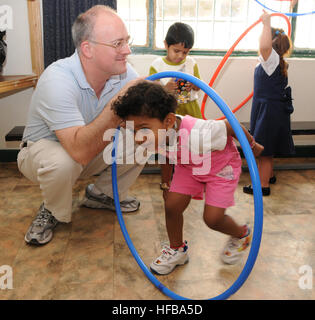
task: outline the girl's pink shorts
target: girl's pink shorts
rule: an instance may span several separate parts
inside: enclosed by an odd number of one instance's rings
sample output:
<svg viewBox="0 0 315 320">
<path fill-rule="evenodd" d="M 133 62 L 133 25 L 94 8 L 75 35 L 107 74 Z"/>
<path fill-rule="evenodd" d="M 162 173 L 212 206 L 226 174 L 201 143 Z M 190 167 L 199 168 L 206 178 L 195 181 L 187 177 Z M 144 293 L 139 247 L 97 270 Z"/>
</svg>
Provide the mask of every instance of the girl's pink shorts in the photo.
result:
<svg viewBox="0 0 315 320">
<path fill-rule="evenodd" d="M 241 171 L 240 162 L 236 161 L 229 164 L 217 174 L 197 175 L 192 175 L 191 168 L 179 165 L 175 166 L 175 170 L 170 188 L 170 192 L 174 192 L 187 195 L 191 195 L 193 199 L 197 199 L 201 200 L 205 197 L 205 204 L 222 208 L 227 208 L 234 205 L 234 194 L 237 187 Z"/>
</svg>

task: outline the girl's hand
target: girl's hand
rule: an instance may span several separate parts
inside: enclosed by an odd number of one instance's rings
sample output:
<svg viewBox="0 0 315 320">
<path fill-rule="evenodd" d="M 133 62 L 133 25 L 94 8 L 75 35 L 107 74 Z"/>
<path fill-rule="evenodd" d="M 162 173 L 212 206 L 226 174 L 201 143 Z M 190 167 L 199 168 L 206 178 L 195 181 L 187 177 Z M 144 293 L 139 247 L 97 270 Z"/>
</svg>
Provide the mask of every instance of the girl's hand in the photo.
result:
<svg viewBox="0 0 315 320">
<path fill-rule="evenodd" d="M 188 82 L 185 84 L 185 88 L 187 92 L 191 91 L 192 89 L 196 91 L 199 91 L 200 89 L 200 88 L 194 85 L 190 82 Z"/>
<path fill-rule="evenodd" d="M 177 87 L 177 82 L 175 82 L 175 79 L 171 78 L 173 79 L 170 79 L 168 83 L 165 86 L 165 87 L 168 91 L 173 93 L 176 92 L 178 85 Z"/>
<path fill-rule="evenodd" d="M 263 25 L 270 25 L 271 15 L 264 10 L 263 9 L 263 13 L 260 17 L 260 18 L 262 21 Z"/>
<path fill-rule="evenodd" d="M 255 142 L 251 145 L 252 151 L 255 157 L 259 157 L 262 152 L 264 149 L 264 147 L 260 144 L 254 141 Z"/>
<path fill-rule="evenodd" d="M 193 89 L 193 84 L 189 82 L 186 82 L 185 87 L 186 91 L 189 92 Z"/>
<path fill-rule="evenodd" d="M 259 41 L 259 52 L 262 57 L 263 57 L 264 61 L 267 61 L 272 51 L 272 40 L 271 23 L 270 19 L 271 15 L 264 11 L 263 12 L 263 13 L 260 18 L 261 18 L 263 24 L 263 28 Z"/>
</svg>

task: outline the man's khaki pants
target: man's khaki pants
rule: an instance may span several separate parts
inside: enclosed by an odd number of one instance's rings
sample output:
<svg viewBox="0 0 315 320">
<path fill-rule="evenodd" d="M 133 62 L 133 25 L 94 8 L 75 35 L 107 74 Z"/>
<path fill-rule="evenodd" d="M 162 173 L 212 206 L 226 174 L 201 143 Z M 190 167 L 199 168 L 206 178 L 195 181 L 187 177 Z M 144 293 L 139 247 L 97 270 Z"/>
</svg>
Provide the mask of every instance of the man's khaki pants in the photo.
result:
<svg viewBox="0 0 315 320">
<path fill-rule="evenodd" d="M 52 212 L 53 216 L 60 222 L 70 222 L 72 211 L 72 190 L 75 183 L 79 178 L 84 178 L 100 174 L 94 184 L 97 189 L 112 198 L 113 198 L 111 170 L 111 165 L 107 165 L 103 159 L 103 152 L 96 156 L 90 163 L 85 166 L 79 164 L 72 159 L 59 142 L 44 139 L 34 142 L 28 141 L 27 147 L 22 148 L 18 155 L 17 163 L 19 169 L 23 175 L 33 182 L 38 183 L 43 195 L 45 208 Z M 127 196 L 128 189 L 134 182 L 143 168 L 143 165 L 136 164 L 125 164 L 121 165 L 117 164 L 117 178 L 120 201 L 124 200 Z"/>
</svg>

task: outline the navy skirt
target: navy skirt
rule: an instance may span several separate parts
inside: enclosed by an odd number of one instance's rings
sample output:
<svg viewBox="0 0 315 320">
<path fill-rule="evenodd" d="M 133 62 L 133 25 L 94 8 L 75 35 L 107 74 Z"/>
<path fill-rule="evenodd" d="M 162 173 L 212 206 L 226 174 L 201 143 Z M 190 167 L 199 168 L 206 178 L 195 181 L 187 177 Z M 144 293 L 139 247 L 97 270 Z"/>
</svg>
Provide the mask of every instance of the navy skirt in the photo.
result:
<svg viewBox="0 0 315 320">
<path fill-rule="evenodd" d="M 253 100 L 251 115 L 251 122 L 250 131 L 257 142 L 264 146 L 264 150 L 260 156 L 290 155 L 295 153 L 291 130 L 290 115 L 293 111 L 293 107 L 291 101 L 283 101 L 260 98 L 257 98 Z"/>
</svg>

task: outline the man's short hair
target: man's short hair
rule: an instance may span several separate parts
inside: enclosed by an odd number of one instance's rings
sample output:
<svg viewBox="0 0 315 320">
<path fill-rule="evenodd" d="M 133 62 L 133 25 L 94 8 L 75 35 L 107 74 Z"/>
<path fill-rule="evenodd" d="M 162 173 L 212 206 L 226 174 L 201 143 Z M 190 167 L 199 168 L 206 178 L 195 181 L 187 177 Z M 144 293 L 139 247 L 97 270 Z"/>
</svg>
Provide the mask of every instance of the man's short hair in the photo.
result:
<svg viewBox="0 0 315 320">
<path fill-rule="evenodd" d="M 80 46 L 82 42 L 91 39 L 97 15 L 101 12 L 105 12 L 115 14 L 117 14 L 115 10 L 108 6 L 104 5 L 95 5 L 86 11 L 80 14 L 76 19 L 73 24 L 72 29 L 72 37 L 75 48 L 80 52 Z"/>
</svg>

